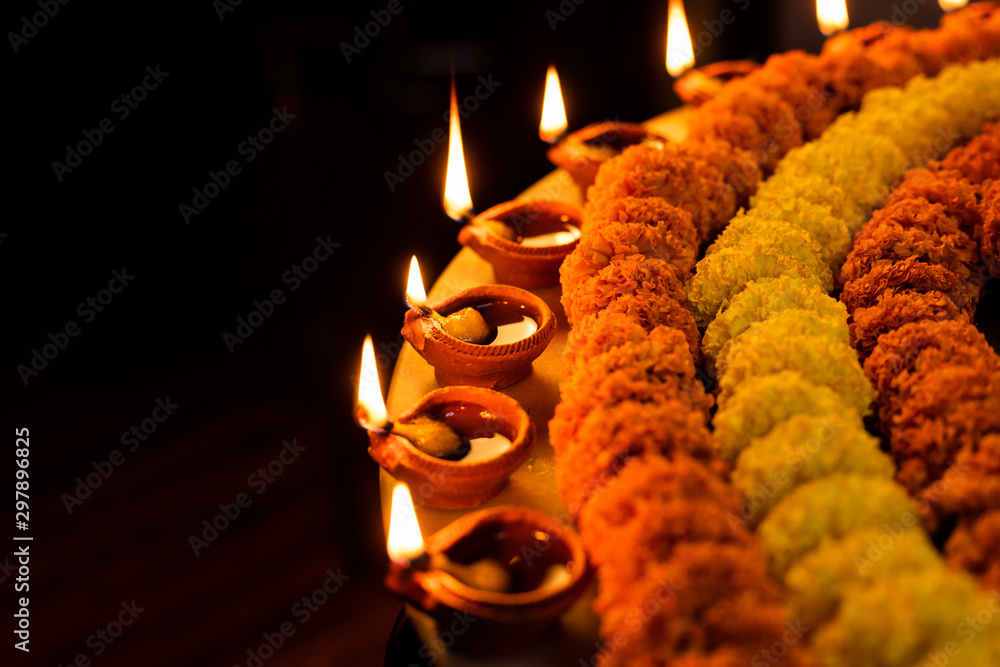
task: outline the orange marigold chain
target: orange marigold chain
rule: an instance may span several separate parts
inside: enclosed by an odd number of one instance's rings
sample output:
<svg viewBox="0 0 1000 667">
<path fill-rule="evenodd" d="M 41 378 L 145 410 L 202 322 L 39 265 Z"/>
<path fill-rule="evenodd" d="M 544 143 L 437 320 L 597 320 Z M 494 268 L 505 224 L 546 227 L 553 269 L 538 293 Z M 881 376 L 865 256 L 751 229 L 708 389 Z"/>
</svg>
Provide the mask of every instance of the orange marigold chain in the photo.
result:
<svg viewBox="0 0 1000 667">
<path fill-rule="evenodd" d="M 995 232 L 990 223 L 1000 216 L 1000 199 L 996 195 L 1000 174 L 1000 124 L 986 126 L 980 135 L 927 168 L 911 171 L 859 234 L 842 272 L 846 283 L 842 298 L 852 312 L 851 339 L 865 363 L 865 372 L 879 391 L 879 422 L 899 466 L 898 479 L 917 500 L 925 526 L 944 544 L 948 561 L 975 574 L 986 590 L 1000 586 L 1000 359 L 971 321 L 988 270 L 996 271 L 996 246 L 989 246 Z M 891 284 L 872 277 L 884 266 L 899 277 Z M 927 282 L 930 272 L 954 276 L 947 284 Z M 866 292 L 866 301 L 856 302 L 860 292 Z M 891 244 L 871 240 L 892 239 Z"/>
</svg>

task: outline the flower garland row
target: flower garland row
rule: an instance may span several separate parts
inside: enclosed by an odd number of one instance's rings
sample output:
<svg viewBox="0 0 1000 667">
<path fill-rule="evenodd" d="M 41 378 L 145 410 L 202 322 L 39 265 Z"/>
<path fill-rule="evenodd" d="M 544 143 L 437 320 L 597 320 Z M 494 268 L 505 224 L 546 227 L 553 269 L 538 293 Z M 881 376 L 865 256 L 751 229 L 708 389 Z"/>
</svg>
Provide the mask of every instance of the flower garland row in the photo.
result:
<svg viewBox="0 0 1000 667">
<path fill-rule="evenodd" d="M 740 522 L 755 529 L 769 560 L 769 571 L 787 587 L 791 613 L 812 629 L 809 646 L 820 664 L 912 665 L 947 646 L 962 620 L 990 603 L 967 575 L 948 569 L 919 526 L 918 511 L 903 487 L 894 482 L 895 467 L 862 425 L 875 395 L 852 347 L 846 307 L 828 295 L 837 271 L 846 279 L 883 265 L 856 243 L 850 254 L 852 235 L 908 167 L 944 154 L 955 140 L 976 134 L 986 120 L 1000 116 L 1000 60 L 948 67 L 935 78 L 916 77 L 903 89 L 893 88 L 869 92 L 859 112 L 842 115 L 818 140 L 789 152 L 754 196 L 752 209 L 737 216 L 707 251 L 687 289 L 696 317 L 707 324 L 702 349 L 720 387 L 713 439 L 718 455 L 733 465 L 732 482 L 744 497 Z M 964 664 L 999 664 L 1000 629 L 992 629 L 962 647 Z M 842 293 L 850 309 L 853 293 L 870 300 L 886 289 L 886 280 L 875 277 L 863 289 L 849 282 Z M 956 267 L 970 252 L 949 255 Z"/>
<path fill-rule="evenodd" d="M 589 192 L 581 244 L 562 267 L 563 303 L 573 329 L 566 347 L 567 373 L 561 386 L 563 398 L 549 427 L 557 458 L 557 481 L 561 495 L 575 517 L 598 570 L 603 664 L 742 665 L 778 645 L 788 665 L 813 665 L 796 626 L 786 628 L 784 593 L 767 574 L 766 562 L 753 534 L 738 520 L 740 497 L 725 480 L 728 466 L 715 455 L 706 422 L 713 401 L 695 375 L 699 333 L 683 290 L 698 251 L 724 227 L 788 150 L 818 136 L 841 111 L 856 107 L 867 90 L 905 82 L 917 73 L 936 74 L 949 63 L 1000 55 L 1000 13 L 981 3 L 947 17 L 938 30 L 914 31 L 885 24 L 849 32 L 828 41 L 819 57 L 796 52 L 772 56 L 763 67 L 724 88 L 721 94 L 700 108 L 688 140 L 680 144 L 636 146 L 604 164 Z"/>
<path fill-rule="evenodd" d="M 974 572 L 985 589 L 1000 589 L 1000 359 L 971 321 L 987 275 L 987 266 L 997 272 L 995 240 L 1000 207 L 1000 124 L 993 124 L 964 146 L 928 168 L 911 171 L 857 236 L 841 274 L 846 286 L 841 297 L 852 316 L 851 339 L 863 360 L 866 374 L 879 391 L 879 423 L 899 468 L 898 481 L 917 499 L 924 524 L 941 543 L 950 563 Z M 980 264 L 980 249 L 987 264 Z"/>
</svg>

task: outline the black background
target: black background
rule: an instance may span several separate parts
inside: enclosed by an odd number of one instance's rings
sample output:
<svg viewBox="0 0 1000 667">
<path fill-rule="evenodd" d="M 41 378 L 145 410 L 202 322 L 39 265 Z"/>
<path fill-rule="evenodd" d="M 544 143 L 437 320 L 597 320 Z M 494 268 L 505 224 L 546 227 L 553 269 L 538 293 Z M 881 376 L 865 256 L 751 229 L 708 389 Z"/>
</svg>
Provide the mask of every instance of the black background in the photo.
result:
<svg viewBox="0 0 1000 667">
<path fill-rule="evenodd" d="M 402 293 L 409 255 L 418 254 L 428 284 L 457 252 L 457 227 L 440 209 L 446 146 L 441 145 L 392 190 L 384 176 L 444 124 L 452 62 L 460 100 L 474 93 L 480 75 L 501 84 L 462 122 L 473 198 L 479 210 L 511 198 L 551 169 L 536 133 L 546 65 L 559 67 L 571 128 L 607 118 L 642 120 L 676 105 L 662 58 L 668 2 L 437 3 L 401 0 L 402 10 L 346 60 L 343 48 L 390 3 L 264 2 L 245 1 L 219 15 L 221 3 L 89 3 L 73 0 L 14 52 L 7 39 L 5 210 L 0 227 L 0 279 L 3 285 L 4 439 L 0 446 L 1 488 L 13 488 L 14 426 L 31 429 L 30 657 L 12 650 L 14 620 L 13 497 L 1 501 L 0 636 L 15 664 L 68 665 L 82 653 L 96 665 L 244 665 L 263 637 L 289 620 L 297 630 L 265 665 L 379 665 L 398 605 L 380 587 L 386 564 L 378 507 L 377 470 L 350 415 L 362 338 L 370 331 L 379 345 L 396 341 L 403 314 Z M 717 2 L 688 3 L 688 17 L 707 45 L 698 61 L 765 56 L 779 48 L 817 49 L 821 42 L 809 2 Z M 288 297 L 232 354 L 221 338 L 277 287 Z M 177 209 L 232 159 L 243 169 L 187 225 Z M 243 491 L 253 500 L 197 557 L 188 541 Z M 82 328 L 26 386 L 17 370 L 72 320 Z M 106 117 L 116 126 L 60 183 L 52 168 Z M 258 495 L 247 479 L 293 439 L 306 449 Z M 314 250 L 319 236 L 340 246 L 295 292 L 281 276 Z M 132 453 L 119 439 L 167 398 L 180 407 Z M 87 324 L 76 308 L 124 268 L 135 279 Z M 237 147 L 271 120 L 275 108 L 296 116 L 250 164 Z M 303 624 L 292 605 L 322 585 L 328 569 L 351 578 Z M 147 65 L 169 73 L 124 120 L 114 113 L 112 101 L 142 82 Z M 132 600 L 145 611 L 108 646 L 90 638 Z M 69 513 L 65 499 L 118 449 L 121 463 Z M 18 33 L 39 4 L 20 0 L 6 4 L 0 28 Z M 890 16 L 892 4 L 853 8 L 855 24 Z M 940 13 L 930 1 L 910 21 L 933 25 Z M 714 19 L 728 7 L 736 18 L 716 39 Z"/>
</svg>

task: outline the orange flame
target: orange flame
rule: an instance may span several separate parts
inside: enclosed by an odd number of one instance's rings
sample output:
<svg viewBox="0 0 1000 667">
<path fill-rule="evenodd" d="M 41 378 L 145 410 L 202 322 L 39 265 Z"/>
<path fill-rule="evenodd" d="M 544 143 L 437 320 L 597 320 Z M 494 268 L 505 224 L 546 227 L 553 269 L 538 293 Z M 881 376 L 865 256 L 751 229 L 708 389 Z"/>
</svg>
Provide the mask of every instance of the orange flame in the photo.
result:
<svg viewBox="0 0 1000 667">
<path fill-rule="evenodd" d="M 816 5 L 818 24 L 821 32 L 828 37 L 848 27 L 849 21 L 846 4 L 845 0 L 817 0 Z"/>
<path fill-rule="evenodd" d="M 455 83 L 452 79 L 451 87 L 449 141 L 447 166 L 444 195 L 444 208 L 448 216 L 456 220 L 462 219 L 473 208 L 467 177 L 458 110 Z"/>
<path fill-rule="evenodd" d="M 390 558 L 399 565 L 406 565 L 411 560 L 424 552 L 425 547 L 412 498 L 408 488 L 404 483 L 397 483 L 393 490 L 387 545 L 387 551 Z"/>
<path fill-rule="evenodd" d="M 671 76 L 678 77 L 694 65 L 694 57 L 693 48 L 682 0 L 670 0 L 668 8 L 668 25 L 666 47 L 666 67 Z"/>
<path fill-rule="evenodd" d="M 365 422 L 360 425 L 367 428 L 382 429 L 388 422 L 388 415 L 380 387 L 378 372 L 371 335 L 367 335 L 364 342 L 358 389 L 358 405 L 366 412 Z"/>
<path fill-rule="evenodd" d="M 558 75 L 554 66 L 550 65 L 547 71 L 542 114 L 539 129 L 539 135 L 542 140 L 549 143 L 554 143 L 567 128 L 568 124 Z"/>
<path fill-rule="evenodd" d="M 955 10 L 963 7 L 967 4 L 968 0 L 939 0 L 939 4 L 942 10 L 947 12 Z"/>
<path fill-rule="evenodd" d="M 412 256 L 411 260 L 406 288 L 405 295 L 407 304 L 413 308 L 420 308 L 426 304 L 427 299 L 419 267 L 416 256 Z"/>
</svg>

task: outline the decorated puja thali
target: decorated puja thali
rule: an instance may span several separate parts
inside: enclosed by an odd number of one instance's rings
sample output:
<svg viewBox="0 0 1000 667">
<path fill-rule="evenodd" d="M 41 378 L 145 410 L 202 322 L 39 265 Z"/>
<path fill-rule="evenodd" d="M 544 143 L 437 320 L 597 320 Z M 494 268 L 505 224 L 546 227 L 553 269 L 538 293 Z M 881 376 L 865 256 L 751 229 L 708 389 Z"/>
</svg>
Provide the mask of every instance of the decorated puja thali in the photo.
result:
<svg viewBox="0 0 1000 667">
<path fill-rule="evenodd" d="M 450 213 L 466 222 L 462 249 L 425 296 L 415 258 L 406 292 L 410 308 L 385 407 L 374 371 L 362 369 L 359 420 L 368 429 L 379 471 L 391 568 L 385 586 L 404 601 L 419 640 L 414 664 L 717 665 L 1000 665 L 1000 359 L 996 352 L 995 321 L 980 312 L 995 296 L 1000 263 L 1000 4 L 978 2 L 945 16 L 938 28 L 918 31 L 885 22 L 833 34 L 819 55 L 788 51 L 760 64 L 728 63 L 688 73 L 677 82 L 687 106 L 641 125 L 595 125 L 561 138 L 549 156 L 560 168 L 507 204 L 473 217 L 466 189 L 455 188 L 457 118 L 453 115 L 447 198 Z"/>
</svg>

